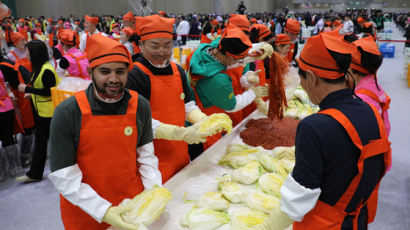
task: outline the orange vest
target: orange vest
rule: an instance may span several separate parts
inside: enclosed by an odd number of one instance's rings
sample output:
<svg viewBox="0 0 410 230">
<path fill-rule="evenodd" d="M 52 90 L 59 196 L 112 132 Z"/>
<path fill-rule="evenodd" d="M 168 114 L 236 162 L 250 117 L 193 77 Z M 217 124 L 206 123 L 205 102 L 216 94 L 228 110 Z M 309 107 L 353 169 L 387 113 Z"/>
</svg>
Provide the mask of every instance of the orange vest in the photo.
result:
<svg viewBox="0 0 410 230">
<path fill-rule="evenodd" d="M 295 51 L 295 44 L 294 42 L 290 44 L 289 51 L 286 57 L 286 59 L 290 62 L 291 62 Z"/>
<path fill-rule="evenodd" d="M 381 178 L 371 194 L 368 200 L 363 200 L 353 212 L 349 213 L 345 211 L 357 189 L 361 180 L 363 174 L 364 160 L 371 157 L 382 154 L 384 155 L 384 161 L 385 169 L 389 167 L 391 163 L 390 159 L 391 153 L 390 142 L 388 141 L 382 118 L 375 108 L 371 106 L 378 123 L 379 128 L 380 138 L 372 141 L 363 147 L 361 140 L 356 130 L 348 118 L 341 111 L 334 109 L 327 109 L 318 113 L 329 115 L 342 125 L 350 137 L 353 143 L 361 150 L 361 154 L 357 164 L 358 169 L 358 173 L 353 179 L 346 191 L 334 206 L 329 205 L 319 200 L 318 201 L 315 208 L 305 215 L 301 222 L 296 222 L 292 225 L 294 230 L 306 230 L 310 229 L 321 230 L 340 230 L 343 222 L 346 216 L 351 215 L 353 216 L 353 230 L 358 230 L 358 218 L 362 208 L 367 206 L 368 212 L 368 223 L 372 223 L 376 214 L 378 190 Z"/>
<path fill-rule="evenodd" d="M 138 66 L 145 74 L 149 75 L 151 84 L 151 91 L 150 104 L 152 112 L 152 118 L 160 121 L 166 124 L 181 126 L 185 126 L 185 106 L 182 80 L 176 64 L 172 62 L 170 63 L 173 71 L 173 75 L 154 75 L 149 69 L 139 62 L 133 63 Z M 172 141 L 161 139 L 153 139 L 155 153 L 159 160 L 159 169 L 162 175 L 163 184 L 184 167 L 189 164 L 188 145 L 183 141 Z"/>
<path fill-rule="evenodd" d="M 34 127 L 35 123 L 33 115 L 32 107 L 31 106 L 30 99 L 23 98 L 25 93 L 23 93 L 18 91 L 18 89 L 11 89 L 13 93 L 16 97 L 18 99 L 17 103 L 20 111 L 21 121 L 22 128 L 30 128 Z M 18 79 L 20 83 L 25 84 L 20 72 L 18 69 L 20 65 L 17 61 L 14 65 L 6 62 L 2 62 L 0 65 L 4 65 L 14 69 L 17 73 L 18 75 Z"/>
<path fill-rule="evenodd" d="M 82 120 L 79 144 L 77 151 L 77 163 L 82 172 L 83 176 L 82 182 L 88 184 L 92 188 L 103 198 L 109 201 L 115 206 L 119 204 L 124 198 L 132 198 L 144 190 L 141 178 L 139 174 L 137 163 L 137 124 L 136 124 L 138 101 L 138 94 L 130 89 L 131 98 L 128 103 L 127 113 L 123 115 L 93 115 L 85 92 L 83 91 L 76 93 L 75 97 L 82 113 Z M 70 230 L 80 230 L 87 229 L 94 230 L 107 229 L 110 225 L 103 223 L 99 223 L 81 209 L 73 204 L 60 195 L 61 216 L 65 229 Z M 131 133 L 126 131 L 132 129 Z"/>
<path fill-rule="evenodd" d="M 21 58 L 23 59 L 19 58 L 19 57 L 14 51 L 10 51 L 11 55 L 12 53 L 13 55 L 16 59 L 16 63 L 18 63 L 23 66 L 28 70 L 30 71 L 28 72 L 32 72 L 32 70 L 31 61 L 27 58 L 29 57 Z"/>
</svg>

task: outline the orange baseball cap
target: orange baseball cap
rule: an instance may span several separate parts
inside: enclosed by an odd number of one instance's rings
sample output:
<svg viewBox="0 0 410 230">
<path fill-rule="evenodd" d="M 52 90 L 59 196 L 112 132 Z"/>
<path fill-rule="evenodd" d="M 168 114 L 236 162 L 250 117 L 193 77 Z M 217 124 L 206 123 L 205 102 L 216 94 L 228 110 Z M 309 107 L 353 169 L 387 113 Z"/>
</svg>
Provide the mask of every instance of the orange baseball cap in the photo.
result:
<svg viewBox="0 0 410 230">
<path fill-rule="evenodd" d="M 291 18 L 288 18 L 286 22 L 285 27 L 284 29 L 289 32 L 293 33 L 298 34 L 300 33 L 301 25 L 300 27 L 300 22 Z"/>
<path fill-rule="evenodd" d="M 158 15 L 151 15 L 149 16 L 143 17 L 136 22 L 136 27 L 138 30 L 137 32 L 141 38 L 142 42 L 143 41 L 155 38 L 168 38 L 172 39 L 173 37 L 173 25 L 176 19 L 172 18 L 165 18 Z"/>
<path fill-rule="evenodd" d="M 272 33 L 266 25 L 262 24 L 253 24 L 251 27 L 251 32 L 253 29 L 257 29 L 259 32 L 257 37 L 256 40 L 258 40 L 258 41 L 271 34 Z"/>
<path fill-rule="evenodd" d="M 231 14 L 230 17 L 229 21 L 228 19 L 229 24 L 232 24 L 236 26 L 240 29 L 248 33 L 249 33 L 250 29 L 250 23 L 248 19 L 245 15 L 235 14 Z"/>
<path fill-rule="evenodd" d="M 250 22 L 254 24 L 258 24 L 258 22 L 255 18 L 251 18 L 250 21 Z"/>
<path fill-rule="evenodd" d="M 10 38 L 13 45 L 15 46 L 22 40 L 26 38 L 19 32 L 13 32 L 15 33 L 11 33 Z"/>
<path fill-rule="evenodd" d="M 275 45 L 281 45 L 290 44 L 292 43 L 288 35 L 284 34 L 278 34 L 275 36 L 276 40 L 274 42 Z"/>
<path fill-rule="evenodd" d="M 227 55 L 232 57 L 236 59 L 240 59 L 246 57 L 250 48 L 252 47 L 252 44 L 247 35 L 239 28 L 231 24 L 229 24 L 226 28 L 219 42 L 218 47 L 219 50 L 224 51 Z"/>
<path fill-rule="evenodd" d="M 87 46 L 85 52 L 87 53 L 87 57 L 89 61 L 91 69 L 98 66 L 102 64 L 114 62 L 123 62 L 128 64 L 128 71 L 132 71 L 133 67 L 131 56 L 129 52 L 126 47 L 117 41 L 113 39 L 107 37 L 100 34 L 95 34 L 91 36 L 87 42 Z"/>
<path fill-rule="evenodd" d="M 217 25 L 218 23 L 219 22 L 215 19 L 210 22 L 212 26 L 213 25 Z"/>
<path fill-rule="evenodd" d="M 132 12 L 131 11 L 127 13 L 123 16 L 123 20 L 125 21 L 129 21 L 134 22 L 135 20 L 135 19 Z"/>
<path fill-rule="evenodd" d="M 166 13 L 163 11 L 159 11 L 158 14 L 164 17 L 166 16 Z"/>
<path fill-rule="evenodd" d="M 334 31 L 329 32 L 310 37 L 307 41 L 297 61 L 301 69 L 305 71 L 310 70 L 319 77 L 327 79 L 336 79 L 343 76 L 345 74 L 343 70 L 341 70 L 337 63 L 330 54 L 329 50 L 339 53 L 344 54 L 351 54 L 354 48 L 351 44 L 343 40 L 343 37 L 339 35 L 338 31 L 334 30 Z"/>
<path fill-rule="evenodd" d="M 84 16 L 85 20 L 91 24 L 97 25 L 98 23 L 99 18 L 97 17 L 91 17 L 87 15 Z"/>
<path fill-rule="evenodd" d="M 366 74 L 371 74 L 368 70 L 361 65 L 362 61 L 361 60 L 361 53 L 359 49 L 359 48 L 366 52 L 371 54 L 380 56 L 381 54 L 375 41 L 374 38 L 369 36 L 369 37 L 362 38 L 357 40 L 353 42 L 355 49 L 352 53 L 352 61 L 350 66 L 351 68 Z"/>
</svg>

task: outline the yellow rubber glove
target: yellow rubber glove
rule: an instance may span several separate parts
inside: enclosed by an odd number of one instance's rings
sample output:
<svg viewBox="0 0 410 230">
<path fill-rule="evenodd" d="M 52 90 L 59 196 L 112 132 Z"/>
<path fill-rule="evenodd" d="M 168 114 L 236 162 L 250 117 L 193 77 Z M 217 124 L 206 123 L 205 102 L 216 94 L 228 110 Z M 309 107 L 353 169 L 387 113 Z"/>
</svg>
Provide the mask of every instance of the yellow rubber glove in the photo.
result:
<svg viewBox="0 0 410 230">
<path fill-rule="evenodd" d="M 121 215 L 126 213 L 132 211 L 132 207 L 130 206 L 113 206 L 115 207 L 110 207 L 106 212 L 102 220 L 102 221 L 115 227 L 118 228 L 126 230 L 138 230 L 139 226 L 131 224 L 124 222 L 121 216 Z"/>
<path fill-rule="evenodd" d="M 278 207 L 274 209 L 270 212 L 270 216 L 266 219 L 264 223 L 259 226 L 258 226 L 257 230 L 283 230 L 289 227 L 294 221 L 294 220 L 290 218 L 287 214 L 281 211 L 279 206 L 276 206 Z"/>
<path fill-rule="evenodd" d="M 255 93 L 256 97 L 254 98 L 260 98 L 268 96 L 269 92 L 269 86 L 256 86 L 249 89 L 251 90 Z"/>
<path fill-rule="evenodd" d="M 192 111 L 188 113 L 187 118 L 187 119 L 190 123 L 195 124 L 200 121 L 208 117 L 207 116 L 207 115 L 203 113 L 200 109 L 193 109 Z"/>
<path fill-rule="evenodd" d="M 183 127 L 161 123 L 159 127 L 157 128 L 155 138 L 157 139 L 176 140 L 180 141 L 184 141 L 189 144 L 195 144 L 202 143 L 206 142 L 207 138 L 207 137 L 213 135 L 209 132 L 202 132 L 198 130 L 200 126 L 196 125 L 193 125 L 189 127 Z"/>
<path fill-rule="evenodd" d="M 268 107 L 267 103 L 262 100 L 262 98 L 255 98 L 254 103 L 256 104 L 258 111 L 265 115 L 269 114 L 268 113 Z"/>
</svg>

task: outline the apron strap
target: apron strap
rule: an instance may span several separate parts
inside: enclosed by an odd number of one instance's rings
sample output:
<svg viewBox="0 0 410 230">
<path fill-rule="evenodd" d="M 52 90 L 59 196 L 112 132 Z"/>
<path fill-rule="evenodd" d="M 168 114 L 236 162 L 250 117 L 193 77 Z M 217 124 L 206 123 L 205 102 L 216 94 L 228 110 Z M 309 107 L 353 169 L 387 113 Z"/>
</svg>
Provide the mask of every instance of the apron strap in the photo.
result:
<svg viewBox="0 0 410 230">
<path fill-rule="evenodd" d="M 75 95 L 75 97 L 80 108 L 82 115 L 92 115 L 91 109 L 89 103 L 87 96 L 85 92 L 85 90 L 78 92 Z"/>
</svg>

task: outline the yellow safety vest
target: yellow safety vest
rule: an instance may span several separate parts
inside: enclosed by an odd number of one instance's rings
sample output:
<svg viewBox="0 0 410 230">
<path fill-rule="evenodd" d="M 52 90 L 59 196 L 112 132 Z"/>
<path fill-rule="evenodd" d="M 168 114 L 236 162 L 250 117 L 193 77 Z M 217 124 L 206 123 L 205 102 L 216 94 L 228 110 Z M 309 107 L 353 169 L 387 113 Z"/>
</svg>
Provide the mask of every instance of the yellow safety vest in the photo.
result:
<svg viewBox="0 0 410 230">
<path fill-rule="evenodd" d="M 32 100 L 35 108 L 37 112 L 40 117 L 52 117 L 54 110 L 53 104 L 52 101 L 51 96 L 44 96 L 33 94 L 31 94 Z M 42 80 L 43 75 L 45 70 L 49 70 L 52 71 L 55 77 L 57 86 L 60 81 L 60 79 L 57 74 L 53 66 L 47 61 L 42 67 L 40 72 L 38 76 L 35 80 L 33 84 L 33 87 L 37 89 L 41 89 L 45 87 L 44 86 Z M 34 75 L 32 75 L 32 77 L 31 82 L 33 79 Z"/>
</svg>

